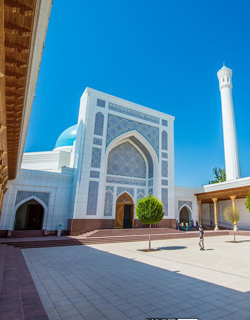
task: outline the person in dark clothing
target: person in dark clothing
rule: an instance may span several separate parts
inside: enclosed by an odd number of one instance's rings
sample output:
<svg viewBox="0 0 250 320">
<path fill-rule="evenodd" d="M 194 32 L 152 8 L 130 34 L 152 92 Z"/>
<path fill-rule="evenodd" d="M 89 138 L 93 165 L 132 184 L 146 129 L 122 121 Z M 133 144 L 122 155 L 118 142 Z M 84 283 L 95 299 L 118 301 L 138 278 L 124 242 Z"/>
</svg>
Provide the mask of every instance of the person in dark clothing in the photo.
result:
<svg viewBox="0 0 250 320">
<path fill-rule="evenodd" d="M 200 250 L 203 251 L 204 251 L 204 231 L 202 225 L 200 225 L 199 228 L 200 234 L 199 232 L 200 237 L 198 238 L 200 238 L 199 242 Z"/>
</svg>

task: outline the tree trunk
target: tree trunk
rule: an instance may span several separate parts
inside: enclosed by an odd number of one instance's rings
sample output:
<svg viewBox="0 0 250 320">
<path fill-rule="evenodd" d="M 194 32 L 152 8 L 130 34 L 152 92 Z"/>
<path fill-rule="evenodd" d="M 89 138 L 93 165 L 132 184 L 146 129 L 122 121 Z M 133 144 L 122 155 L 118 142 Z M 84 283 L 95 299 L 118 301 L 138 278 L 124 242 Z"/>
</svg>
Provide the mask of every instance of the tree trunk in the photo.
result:
<svg viewBox="0 0 250 320">
<path fill-rule="evenodd" d="M 149 251 L 151 251 L 151 223 L 149 226 Z"/>
</svg>

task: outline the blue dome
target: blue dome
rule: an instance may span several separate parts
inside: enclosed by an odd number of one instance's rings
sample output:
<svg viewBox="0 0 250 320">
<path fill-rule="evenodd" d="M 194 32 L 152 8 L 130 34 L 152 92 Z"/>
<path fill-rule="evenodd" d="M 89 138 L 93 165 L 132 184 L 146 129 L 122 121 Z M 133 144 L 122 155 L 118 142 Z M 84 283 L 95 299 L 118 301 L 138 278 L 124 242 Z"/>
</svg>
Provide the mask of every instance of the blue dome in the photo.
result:
<svg viewBox="0 0 250 320">
<path fill-rule="evenodd" d="M 56 148 L 62 147 L 73 146 L 74 141 L 76 140 L 77 130 L 77 125 L 75 125 L 68 128 L 64 131 L 62 133 L 57 140 L 55 147 Z"/>
</svg>

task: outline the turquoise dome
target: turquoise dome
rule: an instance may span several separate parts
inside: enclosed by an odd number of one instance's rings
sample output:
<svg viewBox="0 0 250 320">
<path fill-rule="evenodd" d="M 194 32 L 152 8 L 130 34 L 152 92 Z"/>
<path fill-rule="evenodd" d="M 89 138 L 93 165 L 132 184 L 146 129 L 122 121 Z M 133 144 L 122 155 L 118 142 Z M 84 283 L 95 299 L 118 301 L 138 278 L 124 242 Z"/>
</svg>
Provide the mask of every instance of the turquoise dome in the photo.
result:
<svg viewBox="0 0 250 320">
<path fill-rule="evenodd" d="M 55 149 L 60 147 L 64 147 L 73 146 L 74 141 L 76 140 L 77 132 L 77 125 L 75 125 L 68 128 L 64 131 L 62 133 L 57 140 L 55 147 Z"/>
</svg>

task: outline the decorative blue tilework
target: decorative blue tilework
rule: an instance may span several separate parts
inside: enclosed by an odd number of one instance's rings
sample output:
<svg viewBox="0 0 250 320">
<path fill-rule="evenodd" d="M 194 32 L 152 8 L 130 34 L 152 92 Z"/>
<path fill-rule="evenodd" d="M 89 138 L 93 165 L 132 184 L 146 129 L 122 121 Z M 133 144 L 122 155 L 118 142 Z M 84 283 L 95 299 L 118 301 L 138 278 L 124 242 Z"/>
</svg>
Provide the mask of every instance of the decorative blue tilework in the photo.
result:
<svg viewBox="0 0 250 320">
<path fill-rule="evenodd" d="M 144 194 L 140 193 L 137 195 L 137 200 L 142 199 L 144 196 Z"/>
<path fill-rule="evenodd" d="M 117 187 L 117 196 L 125 192 L 129 193 L 133 198 L 134 196 L 134 188 L 124 187 Z"/>
<path fill-rule="evenodd" d="M 110 192 L 114 193 L 114 187 L 112 186 L 106 186 L 106 191 L 112 191 Z"/>
<path fill-rule="evenodd" d="M 132 136 L 129 139 L 136 144 L 138 148 L 142 151 L 146 158 L 148 163 L 148 177 L 151 178 L 153 177 L 153 160 L 151 155 L 148 150 L 136 137 Z"/>
<path fill-rule="evenodd" d="M 151 145 L 155 151 L 158 156 L 159 156 L 159 128 L 155 127 L 124 118 L 109 114 L 108 117 L 107 136 L 106 143 L 106 147 L 116 138 L 121 135 L 127 132 L 133 131 L 135 130 L 136 131 L 144 137 Z"/>
<path fill-rule="evenodd" d="M 95 178 L 99 178 L 100 174 L 98 171 L 90 171 L 90 177 Z"/>
<path fill-rule="evenodd" d="M 162 158 L 168 159 L 168 153 L 162 152 Z"/>
<path fill-rule="evenodd" d="M 153 195 L 153 188 L 150 188 L 149 191 L 149 196 L 150 194 Z"/>
<path fill-rule="evenodd" d="M 105 108 L 105 101 L 100 99 L 97 99 L 97 106 L 104 108 Z"/>
<path fill-rule="evenodd" d="M 153 184 L 153 179 L 149 179 L 148 182 L 148 186 L 152 186 Z"/>
<path fill-rule="evenodd" d="M 178 211 L 183 205 L 187 205 L 191 210 L 192 208 L 192 202 L 190 201 L 178 201 Z"/>
<path fill-rule="evenodd" d="M 106 180 L 107 183 L 109 183 L 122 184 L 131 185 L 146 186 L 146 182 L 145 180 L 133 179 L 120 178 L 116 177 L 112 177 L 108 176 Z"/>
<path fill-rule="evenodd" d="M 89 184 L 88 196 L 87 209 L 87 215 L 96 215 L 97 206 L 98 192 L 99 182 L 95 181 L 90 181 Z"/>
<path fill-rule="evenodd" d="M 141 193 L 145 195 L 145 189 L 137 189 L 137 196 L 140 192 Z"/>
<path fill-rule="evenodd" d="M 125 114 L 133 117 L 148 121 L 154 123 L 159 124 L 159 118 L 141 112 L 125 107 L 121 106 L 111 103 L 109 103 L 109 107 L 107 107 L 111 110 Z"/>
<path fill-rule="evenodd" d="M 113 200 L 113 193 L 109 191 L 108 190 L 105 194 L 105 199 L 104 212 L 104 216 L 112 216 Z"/>
<path fill-rule="evenodd" d="M 112 149 L 108 157 L 107 173 L 110 174 L 122 176 L 126 176 L 138 178 L 146 178 L 146 164 L 141 154 L 130 142 L 125 142 Z"/>
<path fill-rule="evenodd" d="M 167 127 L 168 125 L 168 121 L 163 119 L 162 120 L 162 125 Z"/>
<path fill-rule="evenodd" d="M 168 186 L 168 180 L 162 180 L 162 185 Z"/>
<path fill-rule="evenodd" d="M 168 177 L 168 161 L 162 160 L 162 177 Z"/>
<path fill-rule="evenodd" d="M 98 168 L 100 168 L 101 156 L 101 150 L 102 149 L 98 148 L 93 147 L 92 150 L 92 156 L 91 163 L 91 167 Z"/>
<path fill-rule="evenodd" d="M 97 114 L 96 112 L 95 121 L 94 134 L 97 135 L 101 136 L 103 135 L 104 121 L 104 115 L 100 112 L 98 112 Z"/>
<path fill-rule="evenodd" d="M 168 216 L 168 189 L 162 188 L 162 199 L 164 214 L 166 216 Z"/>
<path fill-rule="evenodd" d="M 41 200 L 47 207 L 49 203 L 49 194 L 51 193 L 41 192 L 23 191 L 17 191 L 16 199 L 15 204 L 16 205 L 22 201 L 31 197 L 34 196 Z"/>
<path fill-rule="evenodd" d="M 162 131 L 162 150 L 168 150 L 168 135 L 166 131 Z"/>
<path fill-rule="evenodd" d="M 102 139 L 97 138 L 93 138 L 93 144 L 98 145 L 100 145 L 101 147 L 102 143 Z"/>
</svg>

